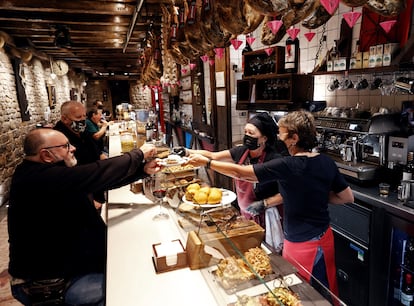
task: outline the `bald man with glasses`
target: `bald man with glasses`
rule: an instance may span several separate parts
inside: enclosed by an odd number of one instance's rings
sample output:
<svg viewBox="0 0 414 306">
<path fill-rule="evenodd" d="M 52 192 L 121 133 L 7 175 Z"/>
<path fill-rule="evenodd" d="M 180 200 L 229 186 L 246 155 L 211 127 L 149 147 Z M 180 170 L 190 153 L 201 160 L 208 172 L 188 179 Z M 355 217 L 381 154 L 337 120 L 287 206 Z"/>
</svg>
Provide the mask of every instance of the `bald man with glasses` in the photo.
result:
<svg viewBox="0 0 414 306">
<path fill-rule="evenodd" d="M 9 272 L 12 278 L 11 283 L 12 293 L 15 298 L 25 305 L 52 303 L 67 303 L 64 305 L 104 305 L 105 297 L 106 237 L 106 225 L 97 213 L 89 194 L 102 188 L 110 189 L 130 183 L 160 170 L 156 160 L 145 162 L 155 156 L 158 150 L 152 145 L 146 145 L 120 156 L 75 167 L 77 161 L 74 153 L 76 149 L 61 132 L 51 129 L 37 129 L 29 132 L 24 142 L 25 159 L 16 169 L 11 183 L 8 213 L 9 245 Z M 46 287 L 53 288 L 52 294 L 41 291 Z"/>
</svg>

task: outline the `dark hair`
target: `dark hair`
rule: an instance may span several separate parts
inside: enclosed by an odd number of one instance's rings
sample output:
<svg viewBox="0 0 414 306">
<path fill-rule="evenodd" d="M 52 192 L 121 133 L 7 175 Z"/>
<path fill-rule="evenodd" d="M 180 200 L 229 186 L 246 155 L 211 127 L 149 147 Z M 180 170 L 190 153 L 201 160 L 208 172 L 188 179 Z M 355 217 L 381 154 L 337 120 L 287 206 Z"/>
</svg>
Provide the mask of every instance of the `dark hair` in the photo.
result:
<svg viewBox="0 0 414 306">
<path fill-rule="evenodd" d="M 275 144 L 277 137 L 278 131 L 278 127 L 275 122 L 273 118 L 267 113 L 265 112 L 261 112 L 263 113 L 259 113 L 250 119 L 249 119 L 248 123 L 253 124 L 261 133 L 263 135 L 267 137 L 267 141 L 266 142 L 269 146 L 273 146 Z"/>
<path fill-rule="evenodd" d="M 98 112 L 99 112 L 97 108 L 94 108 L 90 110 L 87 112 L 87 118 L 90 119 L 92 118 L 94 114 L 98 114 Z"/>
</svg>

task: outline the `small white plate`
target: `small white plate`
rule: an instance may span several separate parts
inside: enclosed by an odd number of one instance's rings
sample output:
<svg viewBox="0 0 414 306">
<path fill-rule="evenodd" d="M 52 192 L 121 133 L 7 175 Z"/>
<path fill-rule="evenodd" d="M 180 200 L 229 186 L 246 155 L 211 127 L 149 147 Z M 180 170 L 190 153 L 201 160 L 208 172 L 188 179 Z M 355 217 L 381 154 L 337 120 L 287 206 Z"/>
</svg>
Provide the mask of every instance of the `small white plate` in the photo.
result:
<svg viewBox="0 0 414 306">
<path fill-rule="evenodd" d="M 175 157 L 173 158 L 169 156 L 168 158 L 162 159 L 157 163 L 162 166 L 167 167 L 179 166 L 184 164 L 188 162 L 189 159 L 186 157 L 181 157 L 177 156 L 178 158 Z"/>
<path fill-rule="evenodd" d="M 204 208 L 213 208 L 232 203 L 236 198 L 236 194 L 232 191 L 225 189 L 221 189 L 223 194 L 221 202 L 216 204 L 202 204 L 194 203 L 193 201 L 189 201 L 185 199 L 185 195 L 183 196 L 182 201 L 187 204 L 191 205 L 195 207 Z"/>
</svg>

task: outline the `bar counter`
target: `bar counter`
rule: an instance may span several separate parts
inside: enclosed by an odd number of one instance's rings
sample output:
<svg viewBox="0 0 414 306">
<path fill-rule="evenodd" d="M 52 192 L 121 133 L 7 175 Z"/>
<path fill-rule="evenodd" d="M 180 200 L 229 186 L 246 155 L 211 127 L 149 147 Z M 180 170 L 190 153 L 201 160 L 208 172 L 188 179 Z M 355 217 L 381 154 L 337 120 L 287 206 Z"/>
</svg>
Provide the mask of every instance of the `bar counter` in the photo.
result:
<svg viewBox="0 0 414 306">
<path fill-rule="evenodd" d="M 229 295 L 223 290 L 211 275 L 211 269 L 216 267 L 192 270 L 188 267 L 172 271 L 157 274 L 153 262 L 153 245 L 179 239 L 185 248 L 188 233 L 181 228 L 178 223 L 178 217 L 173 208 L 163 208 L 170 216 L 169 220 L 154 221 L 152 217 L 159 212 L 159 207 L 153 203 L 141 193 L 136 194 L 130 191 L 130 186 L 128 185 L 108 192 L 107 216 L 108 234 L 107 284 L 106 301 L 107 306 L 163 305 L 182 306 L 199 305 L 204 306 L 225 306 L 236 301 L 237 297 L 233 294 Z M 286 273 L 294 282 L 294 290 L 300 294 L 303 305 L 315 305 L 326 306 L 331 305 L 308 284 L 295 275 Z M 120 145 L 119 136 L 115 135 L 110 137 L 110 156 L 120 155 Z M 266 288 L 262 284 L 236 293 L 254 295 L 266 292 Z M 283 269 L 291 273 L 293 267 L 278 255 L 277 260 Z M 268 282 L 268 286 L 273 285 L 273 280 Z"/>
</svg>

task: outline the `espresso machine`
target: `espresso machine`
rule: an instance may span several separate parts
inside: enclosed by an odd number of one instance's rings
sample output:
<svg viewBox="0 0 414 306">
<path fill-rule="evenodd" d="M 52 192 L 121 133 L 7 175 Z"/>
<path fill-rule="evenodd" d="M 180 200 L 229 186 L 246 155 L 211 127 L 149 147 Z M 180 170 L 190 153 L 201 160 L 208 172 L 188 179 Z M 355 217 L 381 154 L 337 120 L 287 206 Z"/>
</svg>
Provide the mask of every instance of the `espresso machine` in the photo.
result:
<svg viewBox="0 0 414 306">
<path fill-rule="evenodd" d="M 336 163 L 340 172 L 353 181 L 357 183 L 366 183 L 373 182 L 379 178 L 381 170 L 387 167 L 388 144 L 389 136 L 400 131 L 399 122 L 400 118 L 399 114 L 379 114 L 368 118 L 356 118 L 325 116 L 315 116 L 315 120 L 317 131 L 318 151 L 329 155 Z"/>
</svg>

